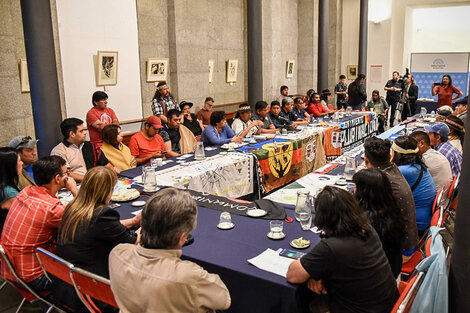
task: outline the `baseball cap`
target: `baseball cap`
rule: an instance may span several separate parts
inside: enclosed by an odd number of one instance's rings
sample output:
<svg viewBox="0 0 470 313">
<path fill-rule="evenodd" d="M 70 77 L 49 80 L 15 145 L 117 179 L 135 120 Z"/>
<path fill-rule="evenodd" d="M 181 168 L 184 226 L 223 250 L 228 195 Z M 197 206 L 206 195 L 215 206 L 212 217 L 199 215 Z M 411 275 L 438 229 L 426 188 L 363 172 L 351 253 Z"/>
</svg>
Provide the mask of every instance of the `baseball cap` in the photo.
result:
<svg viewBox="0 0 470 313">
<path fill-rule="evenodd" d="M 158 129 L 163 128 L 161 121 L 157 116 L 153 115 L 149 117 L 148 117 L 146 121 L 148 123 L 153 126 L 153 127 Z"/>
<path fill-rule="evenodd" d="M 27 148 L 34 148 L 39 140 L 35 140 L 33 139 L 29 136 L 25 136 L 19 135 L 10 140 L 9 144 L 8 142 L 8 147 L 16 149 Z"/>
<path fill-rule="evenodd" d="M 424 128 L 425 131 L 435 133 L 440 136 L 446 138 L 448 137 L 450 132 L 449 128 L 445 123 L 439 122 L 432 125 L 426 125 Z"/>
</svg>

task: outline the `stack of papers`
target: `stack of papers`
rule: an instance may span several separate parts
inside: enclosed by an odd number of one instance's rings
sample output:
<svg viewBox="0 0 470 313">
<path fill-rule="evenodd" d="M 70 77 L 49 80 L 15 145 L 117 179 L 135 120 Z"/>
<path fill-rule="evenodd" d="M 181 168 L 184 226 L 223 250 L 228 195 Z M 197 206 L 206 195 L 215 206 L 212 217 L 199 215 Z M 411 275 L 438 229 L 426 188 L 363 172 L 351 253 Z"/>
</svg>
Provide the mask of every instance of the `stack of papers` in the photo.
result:
<svg viewBox="0 0 470 313">
<path fill-rule="evenodd" d="M 281 248 L 276 251 L 268 248 L 263 252 L 259 255 L 253 258 L 248 260 L 248 262 L 257 267 L 261 269 L 281 276 L 286 277 L 287 272 L 289 265 L 295 260 L 285 257 L 278 255 L 282 250 Z"/>
</svg>

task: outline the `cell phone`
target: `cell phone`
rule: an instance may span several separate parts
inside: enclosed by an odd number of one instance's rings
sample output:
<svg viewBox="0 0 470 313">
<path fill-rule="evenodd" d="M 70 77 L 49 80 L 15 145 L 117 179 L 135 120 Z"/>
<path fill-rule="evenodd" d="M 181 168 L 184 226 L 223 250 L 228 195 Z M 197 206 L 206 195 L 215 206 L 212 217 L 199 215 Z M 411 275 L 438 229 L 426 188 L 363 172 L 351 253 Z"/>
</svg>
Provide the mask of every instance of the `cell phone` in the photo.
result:
<svg viewBox="0 0 470 313">
<path fill-rule="evenodd" d="M 287 249 L 283 249 L 279 254 L 281 256 L 297 260 L 298 259 L 299 259 L 306 254 L 298 251 L 296 251 Z"/>
<path fill-rule="evenodd" d="M 119 205 L 121 204 L 115 203 L 111 204 L 108 206 L 108 207 L 113 209 L 121 206 Z"/>
<path fill-rule="evenodd" d="M 439 86 L 441 85 L 441 82 L 434 82 L 434 85 Z"/>
</svg>

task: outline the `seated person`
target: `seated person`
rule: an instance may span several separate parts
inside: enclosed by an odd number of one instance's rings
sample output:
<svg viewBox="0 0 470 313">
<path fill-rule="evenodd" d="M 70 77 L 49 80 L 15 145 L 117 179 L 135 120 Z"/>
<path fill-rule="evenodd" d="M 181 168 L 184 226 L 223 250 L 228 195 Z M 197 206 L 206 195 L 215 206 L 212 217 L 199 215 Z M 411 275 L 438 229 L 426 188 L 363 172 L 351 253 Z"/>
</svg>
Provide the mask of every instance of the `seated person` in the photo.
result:
<svg viewBox="0 0 470 313">
<path fill-rule="evenodd" d="M 413 197 L 415 204 L 417 228 L 420 238 L 429 226 L 431 220 L 433 203 L 436 196 L 436 188 L 433 180 L 427 168 L 420 155 L 417 141 L 412 136 L 400 136 L 393 141 L 392 148 L 392 162 L 396 164 L 408 183 L 412 191 Z"/>
<path fill-rule="evenodd" d="M 66 206 L 58 233 L 57 247 L 55 253 L 60 257 L 70 262 L 76 266 L 109 279 L 108 258 L 111 251 L 115 246 L 121 243 L 127 243 L 136 244 L 138 235 L 130 233 L 129 228 L 140 226 L 140 214 L 130 219 L 120 221 L 120 215 L 116 210 L 108 207 L 114 187 L 117 181 L 116 173 L 105 167 L 95 167 L 86 173 L 77 196 Z M 72 308 L 74 312 L 88 312 L 78 297 L 74 287 L 59 279 L 53 279 L 52 289 L 55 302 Z M 111 307 L 102 306 L 100 302 L 96 302 L 102 311 L 113 312 Z"/>
<path fill-rule="evenodd" d="M 287 119 L 292 122 L 293 125 L 307 125 L 308 121 L 303 120 L 305 119 L 300 118 L 294 113 L 293 109 L 294 105 L 294 100 L 289 97 L 282 100 L 282 106 L 279 115 Z"/>
<path fill-rule="evenodd" d="M 330 110 L 326 110 L 321 104 L 320 95 L 317 93 L 312 95 L 309 106 L 307 112 L 312 115 L 316 118 L 328 115 L 329 114 L 334 112 Z"/>
<path fill-rule="evenodd" d="M 243 137 L 236 135 L 228 125 L 227 126 L 225 112 L 221 111 L 214 111 L 211 115 L 210 120 L 210 124 L 204 130 L 201 137 L 201 141 L 203 141 L 205 145 L 210 146 L 221 145 L 232 142 L 241 143 L 243 142 Z"/>
<path fill-rule="evenodd" d="M 35 185 L 34 177 L 33 173 L 32 168 L 33 163 L 37 160 L 37 154 L 36 145 L 39 140 L 35 140 L 28 136 L 16 136 L 9 142 L 8 147 L 16 149 L 23 163 L 23 168 L 18 181 L 18 188 L 21 190 L 27 186 L 31 185 Z"/>
<path fill-rule="evenodd" d="M 213 111 L 214 99 L 211 97 L 206 97 L 203 108 L 197 112 L 197 119 L 202 121 L 203 126 L 205 127 L 209 125 L 210 123 L 210 117 Z"/>
<path fill-rule="evenodd" d="M 95 91 L 92 97 L 92 102 L 93 106 L 87 113 L 86 117 L 86 121 L 89 133 L 90 141 L 93 145 L 95 149 L 100 147 L 102 144 L 102 137 L 101 132 L 105 125 L 110 124 L 114 124 L 119 125 L 118 119 L 115 113 L 111 108 L 107 107 L 107 102 L 108 96 L 105 92 L 101 91 Z"/>
<path fill-rule="evenodd" d="M 371 111 L 375 112 L 378 118 L 379 125 L 378 128 L 379 134 L 385 132 L 384 127 L 386 119 L 389 106 L 388 105 L 386 101 L 383 97 L 381 97 L 378 90 L 374 90 L 372 93 L 372 98 L 371 100 L 367 102 L 367 108 Z"/>
<path fill-rule="evenodd" d="M 465 129 L 466 116 L 468 105 L 468 96 L 465 96 L 465 97 L 456 101 L 455 102 L 455 106 L 456 104 L 455 110 L 453 114 L 460 118 L 463 122 L 464 123 L 464 127 Z"/>
<path fill-rule="evenodd" d="M 449 133 L 448 142 L 454 146 L 462 155 L 463 153 L 463 146 L 465 131 L 464 124 L 462 120 L 458 117 L 454 115 L 448 115 L 444 122 L 449 128 Z"/>
<path fill-rule="evenodd" d="M 3 147 L 0 150 L 0 173 L 2 173 L 0 176 L 0 235 L 1 235 L 4 223 L 10 207 L 19 191 L 18 186 L 18 178 L 23 168 L 23 164 L 15 148 Z"/>
<path fill-rule="evenodd" d="M 304 121 L 308 123 L 311 121 L 311 115 L 307 113 L 306 108 L 306 102 L 302 97 L 299 97 L 295 98 L 294 103 L 295 107 L 291 110 L 296 117 L 295 121 Z"/>
<path fill-rule="evenodd" d="M 444 122 L 447 117 L 453 114 L 453 110 L 450 106 L 446 105 L 437 109 L 436 114 L 436 121 Z"/>
<path fill-rule="evenodd" d="M 50 289 L 50 282 L 43 272 L 35 253 L 38 246 L 54 253 L 57 231 L 60 225 L 65 207 L 56 195 L 60 189 L 67 188 L 74 196 L 79 192 L 73 178 L 69 177 L 65 160 L 58 156 L 46 156 L 41 158 L 33 164 L 33 171 L 37 185 L 28 186 L 19 192 L 12 204 L 5 222 L 1 238 L 1 243 L 4 248 L 9 251 L 18 274 L 32 289 L 38 292 Z M 16 280 L 4 262 L 1 262 L 1 277 L 16 283 Z"/>
<path fill-rule="evenodd" d="M 120 126 L 113 124 L 109 124 L 104 127 L 102 132 L 103 144 L 101 147 L 102 152 L 103 152 L 111 165 L 117 167 L 121 171 L 136 167 L 136 162 L 135 157 L 131 154 L 130 150 L 127 146 L 122 143 L 123 138 Z"/>
<path fill-rule="evenodd" d="M 280 115 L 281 109 L 280 105 L 278 101 L 272 101 L 271 104 L 271 108 L 269 113 L 268 114 L 276 129 L 291 129 L 297 127 L 293 124 L 294 123 L 287 118 L 286 118 Z M 286 100 L 288 99 L 284 99 L 283 102 Z"/>
<path fill-rule="evenodd" d="M 234 120 L 231 127 L 235 134 L 241 137 L 251 137 L 256 134 L 257 135 L 261 134 L 261 129 L 263 122 L 259 120 L 253 121 L 251 118 L 252 114 L 251 111 L 251 107 L 247 104 L 240 104 Z"/>
<path fill-rule="evenodd" d="M 60 124 L 61 132 L 64 137 L 63 141 L 54 147 L 51 152 L 51 155 L 56 155 L 62 157 L 66 162 L 67 168 L 70 168 L 70 175 L 76 182 L 81 182 L 87 170 L 88 170 L 95 166 L 106 166 L 112 169 L 117 173 L 120 173 L 119 168 L 113 166 L 102 152 L 100 149 L 95 150 L 90 142 L 86 141 L 86 133 L 87 129 L 84 126 L 82 120 L 75 118 L 67 118 Z"/>
<path fill-rule="evenodd" d="M 201 135 L 204 128 L 204 125 L 203 125 L 201 120 L 197 119 L 197 116 L 193 113 L 191 113 L 191 108 L 193 105 L 193 103 L 189 102 L 182 101 L 180 104 L 180 108 L 183 114 L 183 125 L 189 129 L 196 137 Z"/>
<path fill-rule="evenodd" d="M 452 181 L 452 172 L 450 164 L 446 157 L 441 153 L 435 150 L 431 146 L 430 139 L 427 133 L 423 131 L 414 131 L 410 136 L 414 138 L 418 143 L 419 154 L 420 154 L 430 173 L 433 179 L 437 189 L 444 188 L 444 190 L 448 190 Z"/>
<path fill-rule="evenodd" d="M 165 143 L 166 157 L 172 157 L 187 153 L 194 152 L 194 148 L 196 143 L 196 139 L 194 135 L 188 128 L 181 124 L 181 111 L 174 109 L 168 111 L 167 116 L 167 124 L 165 124 L 164 128 L 160 130 L 160 135 Z"/>
<path fill-rule="evenodd" d="M 164 154 L 166 153 L 164 140 L 158 133 L 163 127 L 160 120 L 157 116 L 153 115 L 148 117 L 144 125 L 144 129 L 139 132 L 131 137 L 129 144 L 129 148 L 132 154 L 136 159 L 137 165 L 142 165 L 150 162 L 151 159 L 158 158 L 163 158 Z"/>
<path fill-rule="evenodd" d="M 112 250 L 109 259 L 109 267 L 111 287 L 120 311 L 124 313 L 133 312 L 215 312 L 215 310 L 225 310 L 230 307 L 231 301 L 229 291 L 217 274 L 210 274 L 198 265 L 190 261 L 180 259 L 182 253 L 181 248 L 185 242 L 189 233 L 196 227 L 197 211 L 196 203 L 188 193 L 174 188 L 166 188 L 158 192 L 149 199 L 142 213 L 142 224 L 141 239 L 139 245 L 127 244 L 120 244 Z"/>
<path fill-rule="evenodd" d="M 333 105 L 329 104 L 329 102 L 331 98 L 331 93 L 329 89 L 323 89 L 320 96 L 321 102 L 322 107 L 326 110 L 332 111 L 333 112 L 337 111 L 335 107 Z"/>
<path fill-rule="evenodd" d="M 280 130 L 276 128 L 269 117 L 267 109 L 268 105 L 265 101 L 258 101 L 255 105 L 255 112 L 253 115 L 253 120 L 259 120 L 263 122 L 263 125 L 261 129 L 261 133 L 271 133 L 275 134 L 275 133 Z"/>
<path fill-rule="evenodd" d="M 308 308 L 311 301 L 315 302 L 316 306 L 323 301 L 327 303 L 330 312 L 390 312 L 399 295 L 394 277 L 378 236 L 352 194 L 337 187 L 327 186 L 318 194 L 315 204 L 316 213 L 314 219 L 314 224 L 323 231 L 322 239 L 302 258 L 291 263 L 287 272 L 287 281 L 296 284 L 304 284 L 298 287 L 298 293 L 301 305 Z M 328 300 L 323 296 L 328 294 Z"/>
</svg>

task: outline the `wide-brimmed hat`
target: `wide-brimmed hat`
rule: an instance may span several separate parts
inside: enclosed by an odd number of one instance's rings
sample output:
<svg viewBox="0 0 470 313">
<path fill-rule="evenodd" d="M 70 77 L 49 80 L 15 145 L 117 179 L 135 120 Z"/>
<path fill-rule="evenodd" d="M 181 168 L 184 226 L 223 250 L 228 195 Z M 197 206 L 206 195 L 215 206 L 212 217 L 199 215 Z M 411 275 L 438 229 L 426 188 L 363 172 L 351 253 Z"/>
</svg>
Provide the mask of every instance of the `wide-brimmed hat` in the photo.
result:
<svg viewBox="0 0 470 313">
<path fill-rule="evenodd" d="M 188 107 L 192 108 L 193 104 L 194 103 L 183 101 L 181 102 L 180 102 L 179 106 L 182 111 L 184 107 L 185 106 L 190 106 Z"/>
<path fill-rule="evenodd" d="M 16 149 L 27 148 L 34 148 L 39 140 L 32 139 L 30 136 L 24 136 L 20 135 L 15 137 L 8 143 L 8 147 Z"/>
</svg>

